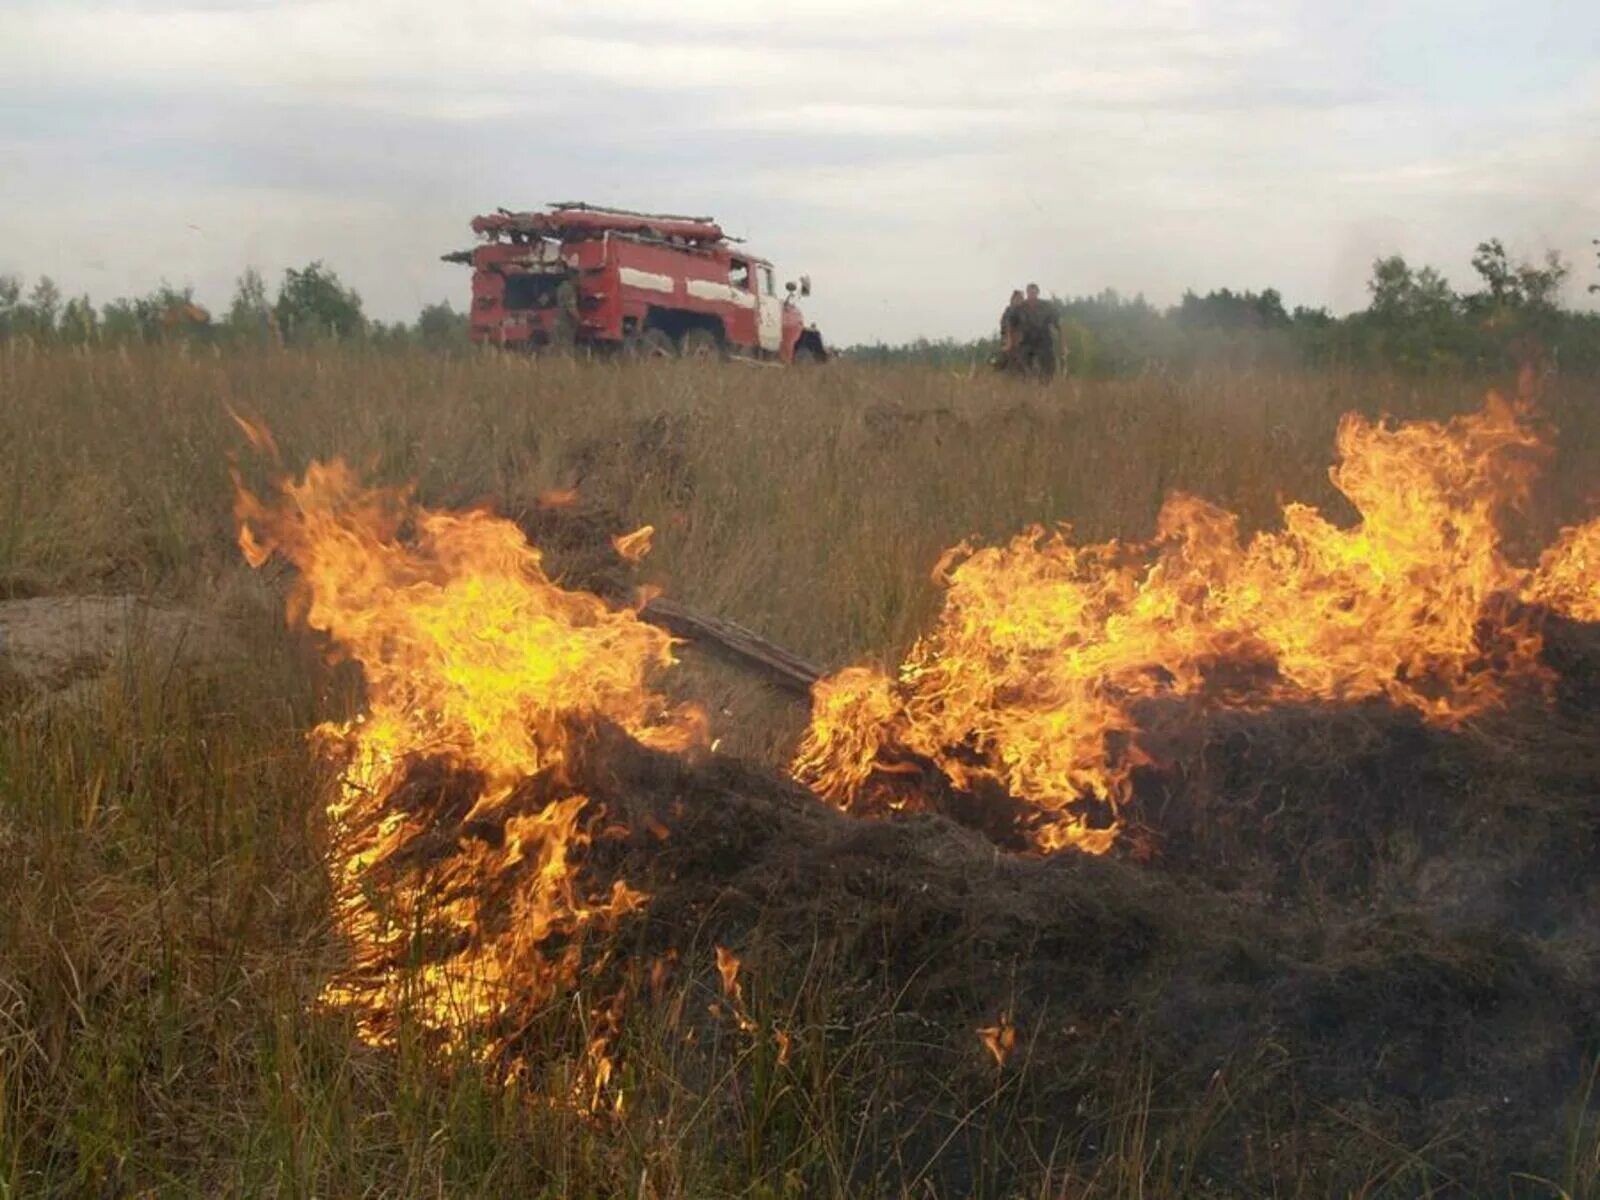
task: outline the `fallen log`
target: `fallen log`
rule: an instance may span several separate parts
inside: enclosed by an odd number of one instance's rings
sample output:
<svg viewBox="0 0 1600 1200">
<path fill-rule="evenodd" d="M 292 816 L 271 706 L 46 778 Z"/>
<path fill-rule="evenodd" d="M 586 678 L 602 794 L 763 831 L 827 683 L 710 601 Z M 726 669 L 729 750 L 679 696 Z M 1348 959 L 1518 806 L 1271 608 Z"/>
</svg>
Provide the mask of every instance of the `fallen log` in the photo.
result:
<svg viewBox="0 0 1600 1200">
<path fill-rule="evenodd" d="M 733 665 L 760 675 L 779 688 L 799 697 L 808 697 L 812 686 L 823 674 L 822 670 L 801 657 L 736 623 L 698 613 L 664 597 L 656 597 L 640 611 L 641 618 Z"/>
<path fill-rule="evenodd" d="M 553 577 L 560 586 L 591 591 L 615 606 L 636 604 L 637 581 L 631 568 L 616 552 L 616 539 L 630 528 L 615 510 L 606 505 L 580 501 L 570 492 L 558 500 L 512 509 L 512 517 L 530 543 L 551 554 L 558 567 Z M 824 671 L 802 657 L 733 622 L 697 612 L 668 597 L 656 596 L 639 611 L 640 618 L 737 668 L 754 673 L 790 695 L 804 699 Z"/>
</svg>

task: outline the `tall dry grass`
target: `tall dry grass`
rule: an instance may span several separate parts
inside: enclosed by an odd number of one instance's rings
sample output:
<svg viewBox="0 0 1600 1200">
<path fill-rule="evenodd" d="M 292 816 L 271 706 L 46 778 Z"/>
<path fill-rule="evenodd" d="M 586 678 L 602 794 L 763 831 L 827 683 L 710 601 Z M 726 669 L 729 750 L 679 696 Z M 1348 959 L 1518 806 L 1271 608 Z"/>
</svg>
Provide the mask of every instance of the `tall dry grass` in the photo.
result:
<svg viewBox="0 0 1600 1200">
<path fill-rule="evenodd" d="M 828 1023 L 827 969 L 799 996 L 753 996 L 752 1007 L 796 1030 L 796 1065 L 780 1074 L 765 1052 L 730 1041 L 689 1066 L 648 1021 L 628 1034 L 633 1116 L 616 1129 L 588 1125 L 560 1108 L 524 1103 L 462 1063 L 440 1065 L 419 1047 L 371 1054 L 311 1003 L 330 960 L 318 817 L 326 783 L 303 738 L 311 722 L 351 701 L 281 624 L 276 590 L 243 568 L 233 542 L 227 457 L 243 447 L 229 408 L 265 419 L 292 465 L 340 454 L 440 505 L 528 506 L 546 489 L 570 487 L 660 531 L 644 572 L 682 601 L 753 627 L 826 665 L 894 657 L 927 622 L 939 599 L 928 572 L 942 550 L 962 538 L 1002 538 L 1027 523 L 1068 521 L 1086 538 L 1146 536 L 1165 493 L 1186 488 L 1265 524 L 1287 497 L 1338 507 L 1327 477 L 1333 429 L 1344 410 L 1439 416 L 1474 406 L 1492 381 L 1440 383 L 1354 375 L 1217 374 L 1037 388 L 981 375 L 834 366 L 809 373 L 679 365 L 627 370 L 517 358 L 0 349 L 0 596 L 128 592 L 224 614 L 234 650 L 195 664 L 131 639 L 111 670 L 55 702 L 0 685 L 0 1196 L 845 1195 L 859 1188 L 861 1114 L 884 1102 L 869 1030 L 842 1051 L 813 1032 Z M 1082 1118 L 1081 1144 L 1047 1147 L 1033 1169 L 1039 1196 L 1196 1195 L 1185 1168 L 1216 1114 L 1164 1115 L 1165 1141 L 1154 1131 L 1136 1063 L 1122 1092 Z M 1562 436 L 1526 525 L 1535 537 L 1582 501 L 1599 418 L 1592 389 L 1555 381 L 1542 402 Z M 792 747 L 797 712 L 756 685 L 709 668 L 692 677 L 731 747 L 781 763 Z M 1371 1194 L 1422 1195 L 1430 1181 L 1411 1151 L 1355 1140 L 1373 1159 Z M 973 1125 L 1003 1130 L 1010 1100 L 1002 1087 Z M 1587 1187 L 1595 1164 L 1576 1151 L 1569 1189 Z M 1314 1194 L 1311 1168 L 1278 1193 Z"/>
<path fill-rule="evenodd" d="M 747 623 L 825 662 L 894 651 L 920 628 L 934 597 L 927 575 L 940 550 L 965 537 L 1002 538 L 1027 523 L 1069 521 L 1085 539 L 1145 536 L 1167 491 L 1185 489 L 1240 512 L 1247 525 L 1271 522 L 1283 498 L 1339 506 L 1327 479 L 1337 418 L 1345 411 L 1436 417 L 1476 406 L 1487 387 L 1515 381 L 1414 381 L 1392 376 L 1222 372 L 1037 388 L 981 374 L 833 367 L 811 373 L 678 364 L 640 371 L 498 356 L 459 358 L 328 353 L 192 354 L 180 350 L 38 351 L 14 344 L 0 349 L 0 442 L 7 450 L 0 490 L 0 591 L 17 594 L 64 589 L 133 589 L 169 595 L 201 594 L 238 569 L 229 514 L 228 453 L 243 446 L 227 410 L 263 417 L 293 464 L 343 454 L 386 482 L 413 481 L 429 504 L 523 506 L 547 488 L 572 486 L 660 530 L 650 565 L 677 597 Z M 1599 417 L 1592 383 L 1556 381 L 1544 388 L 1541 407 L 1561 430 L 1539 521 L 1577 507 Z"/>
</svg>

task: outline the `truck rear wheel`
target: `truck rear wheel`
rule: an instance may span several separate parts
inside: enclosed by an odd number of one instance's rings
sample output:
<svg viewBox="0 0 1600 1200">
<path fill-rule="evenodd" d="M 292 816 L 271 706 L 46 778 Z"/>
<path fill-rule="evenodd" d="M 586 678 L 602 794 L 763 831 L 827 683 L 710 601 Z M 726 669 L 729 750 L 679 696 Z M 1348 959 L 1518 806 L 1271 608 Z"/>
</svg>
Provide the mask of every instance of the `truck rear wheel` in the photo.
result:
<svg viewBox="0 0 1600 1200">
<path fill-rule="evenodd" d="M 680 336 L 679 351 L 682 357 L 703 360 L 721 358 L 722 348 L 719 340 L 711 330 L 701 327 L 694 327 L 687 330 Z"/>
<path fill-rule="evenodd" d="M 628 339 L 625 344 L 625 352 L 629 358 L 637 360 L 668 358 L 676 356 L 677 348 L 668 334 L 658 328 L 648 328 L 636 336 Z"/>
</svg>

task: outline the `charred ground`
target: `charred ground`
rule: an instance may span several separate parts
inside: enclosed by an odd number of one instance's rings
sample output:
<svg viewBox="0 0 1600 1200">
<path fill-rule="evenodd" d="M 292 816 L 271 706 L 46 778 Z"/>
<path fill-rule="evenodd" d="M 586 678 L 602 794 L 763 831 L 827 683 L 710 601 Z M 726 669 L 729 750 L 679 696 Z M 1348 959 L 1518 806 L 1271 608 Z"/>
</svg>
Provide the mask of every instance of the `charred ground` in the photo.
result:
<svg viewBox="0 0 1600 1200">
<path fill-rule="evenodd" d="M 962 824 L 958 797 L 943 797 L 952 815 L 845 817 L 776 775 L 715 754 L 696 761 L 645 752 L 614 731 L 596 731 L 570 780 L 593 797 L 596 828 L 621 822 L 633 833 L 595 842 L 585 867 L 594 882 L 622 876 L 651 895 L 647 908 L 620 928 L 621 963 L 675 961 L 709 1003 L 660 1017 L 678 1039 L 765 1038 L 781 1028 L 799 1049 L 773 1075 L 801 1095 L 833 1064 L 849 1063 L 832 1098 L 859 1121 L 857 1153 L 840 1177 L 806 1177 L 805 1187 L 897 1192 L 915 1180 L 941 1195 L 1014 1195 L 1053 1170 L 1090 1178 L 1108 1146 L 1125 1137 L 1132 1063 L 1144 1108 L 1140 1133 L 1187 1194 L 1268 1194 L 1286 1178 L 1315 1193 L 1482 1194 L 1519 1175 L 1556 1180 L 1593 1135 L 1583 1103 L 1587 1062 L 1600 1027 L 1600 931 L 1595 922 L 1597 752 L 1592 701 L 1575 695 L 1556 714 L 1531 706 L 1482 729 L 1442 733 L 1380 704 L 1168 719 L 1184 736 L 1167 761 L 1140 774 L 1136 815 L 1155 832 L 1114 856 L 1021 857 Z M 713 947 L 740 956 L 757 1029 L 739 1033 L 717 1000 Z M 998 1065 L 977 1034 L 1002 1019 L 1016 1028 L 1017 1049 Z M 1561 630 L 1565 654 L 1600 651 L 1600 631 Z M 492 823 L 457 828 L 444 821 L 442 843 L 500 836 Z M 1407 1160 L 1376 1177 L 1372 1161 L 1382 1145 L 1408 1147 Z M 715 1091 L 688 1056 L 686 1080 Z M 646 1082 L 636 1100 L 647 1108 L 662 1099 Z M 439 786 L 419 767 L 422 793 Z"/>
<path fill-rule="evenodd" d="M 495 814 L 471 811 L 477 780 L 422 762 L 395 801 L 421 833 L 383 886 L 428 889 L 432 862 L 470 841 L 502 846 L 506 823 L 575 790 L 591 798 L 584 879 L 600 893 L 618 878 L 649 893 L 649 904 L 586 954 L 601 965 L 590 984 L 639 1008 L 661 1007 L 639 964 L 670 964 L 706 1002 L 685 1008 L 681 998 L 645 1019 L 691 1047 L 733 1038 L 767 1059 L 778 1032 L 798 1051 L 764 1065 L 784 1103 L 806 1111 L 819 1076 L 858 1124 L 853 1156 L 801 1181 L 805 1190 L 1013 1195 L 1053 1175 L 1091 1179 L 1108 1146 L 1137 1133 L 1184 1194 L 1267 1194 L 1288 1179 L 1310 1192 L 1477 1195 L 1519 1178 L 1525 1195 L 1546 1194 L 1595 1139 L 1584 1096 L 1600 1021 L 1600 925 L 1595 922 L 1600 628 L 1524 611 L 1515 617 L 1539 630 L 1554 678 L 1523 687 L 1507 710 L 1447 731 L 1386 703 L 1281 705 L 1255 712 L 1219 709 L 1202 697 L 1146 703 L 1140 720 L 1154 762 L 1138 770 L 1128 832 L 1110 856 L 1027 854 L 1030 808 L 993 787 L 977 795 L 952 786 L 931 762 L 904 755 L 883 762 L 866 815 L 843 815 L 780 774 L 722 754 L 651 754 L 610 727 L 582 731 L 579 758 L 556 779 L 533 779 Z M 521 524 L 575 582 L 623 595 L 627 578 L 601 549 L 622 523 L 599 507 L 531 509 Z M 751 1003 L 731 1006 L 716 984 L 716 947 L 738 955 Z M 684 1051 L 681 1083 L 715 1093 L 714 1062 Z M 997 1063 L 978 1035 L 998 1023 L 1014 1030 L 1018 1045 Z M 646 1119 L 662 1097 L 643 1081 L 631 1097 Z M 508 1003 L 509 1027 L 539 1021 Z"/>
</svg>

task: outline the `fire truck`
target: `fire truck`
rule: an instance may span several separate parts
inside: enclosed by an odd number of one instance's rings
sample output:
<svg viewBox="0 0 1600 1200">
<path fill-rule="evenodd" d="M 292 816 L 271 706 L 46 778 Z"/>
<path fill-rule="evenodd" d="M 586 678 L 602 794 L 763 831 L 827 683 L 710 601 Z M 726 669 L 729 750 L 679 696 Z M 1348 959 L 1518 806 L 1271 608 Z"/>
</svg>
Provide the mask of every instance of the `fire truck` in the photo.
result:
<svg viewBox="0 0 1600 1200">
<path fill-rule="evenodd" d="M 715 220 L 563 203 L 533 213 L 504 210 L 474 218 L 470 226 L 481 242 L 473 248 L 442 256 L 445 260 L 473 267 L 470 337 L 476 343 L 538 350 L 568 342 L 597 352 L 642 357 L 733 357 L 773 363 L 817 363 L 829 357 L 819 332 L 803 318 L 796 298 L 810 295 L 809 278 L 787 283 L 780 296 L 771 262 L 747 252 Z"/>
</svg>

